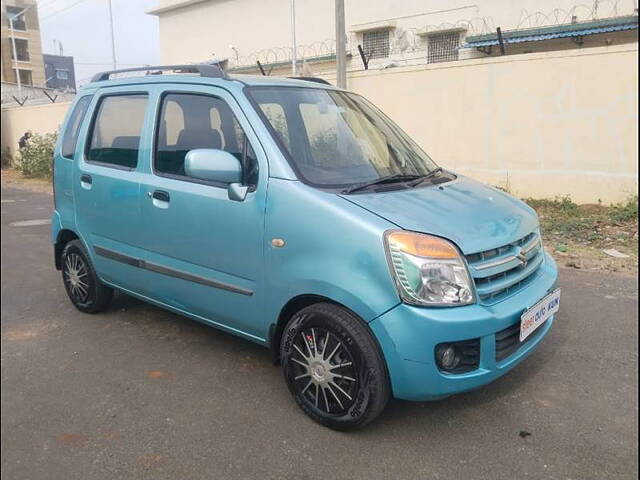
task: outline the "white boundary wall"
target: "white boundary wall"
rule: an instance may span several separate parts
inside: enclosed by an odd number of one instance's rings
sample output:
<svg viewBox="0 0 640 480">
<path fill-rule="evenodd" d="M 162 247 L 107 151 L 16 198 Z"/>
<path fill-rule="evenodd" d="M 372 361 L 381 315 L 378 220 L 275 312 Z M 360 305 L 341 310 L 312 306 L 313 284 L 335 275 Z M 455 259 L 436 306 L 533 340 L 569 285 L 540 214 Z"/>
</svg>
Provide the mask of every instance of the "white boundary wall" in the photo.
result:
<svg viewBox="0 0 640 480">
<path fill-rule="evenodd" d="M 11 151 L 14 156 L 18 148 L 18 141 L 26 131 L 31 131 L 39 134 L 54 133 L 60 128 L 71 102 L 60 102 L 41 105 L 6 108 L 1 109 L 1 147 L 3 151 L 8 147 Z"/>
<path fill-rule="evenodd" d="M 348 72 L 348 88 L 369 98 L 398 123 L 442 166 L 504 188 L 521 197 L 551 198 L 569 193 L 575 202 L 586 203 L 622 201 L 638 190 L 638 44 L 468 60 L 432 65 Z M 70 103 L 2 109 L 2 147 L 17 148 L 17 141 L 27 129 L 41 134 L 56 131 L 63 120 Z"/>
<path fill-rule="evenodd" d="M 625 45 L 556 52 L 536 53 L 409 67 L 352 72 L 348 76 L 348 89 L 364 95 L 391 117 L 405 130 L 442 166 L 504 188 L 521 197 L 551 198 L 567 194 L 579 203 L 614 202 L 623 200 L 638 190 L 638 45 Z"/>
</svg>

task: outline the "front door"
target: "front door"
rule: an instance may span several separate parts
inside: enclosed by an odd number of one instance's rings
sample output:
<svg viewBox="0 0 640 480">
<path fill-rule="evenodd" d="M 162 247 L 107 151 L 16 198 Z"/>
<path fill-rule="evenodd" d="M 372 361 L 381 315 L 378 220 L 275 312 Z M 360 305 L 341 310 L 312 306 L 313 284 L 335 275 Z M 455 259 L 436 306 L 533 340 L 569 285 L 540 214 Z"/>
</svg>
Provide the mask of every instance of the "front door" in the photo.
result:
<svg viewBox="0 0 640 480">
<path fill-rule="evenodd" d="M 89 248 L 98 274 L 103 281 L 135 292 L 144 277 L 132 259 L 141 258 L 143 236 L 140 213 L 140 171 L 142 167 L 142 158 L 140 144 L 144 144 L 145 122 L 148 103 L 148 92 L 138 90 L 130 92 L 121 88 L 104 89 L 94 100 L 91 121 L 87 128 L 84 144 L 73 174 L 73 187 L 76 209 L 76 221 L 79 232 Z"/>
<path fill-rule="evenodd" d="M 200 317 L 204 320 L 244 334 L 258 341 L 266 339 L 266 322 L 261 318 L 264 216 L 267 184 L 265 154 L 236 101 L 224 90 L 211 87 L 188 86 L 157 92 L 156 130 L 148 170 L 141 177 L 141 211 L 146 253 L 145 268 L 148 273 L 147 295 L 156 300 Z M 227 185 L 189 178 L 185 173 L 184 164 L 186 152 L 197 148 L 220 149 L 230 152 L 242 162 L 244 183 L 250 186 L 250 191 L 244 201 L 229 200 Z"/>
</svg>

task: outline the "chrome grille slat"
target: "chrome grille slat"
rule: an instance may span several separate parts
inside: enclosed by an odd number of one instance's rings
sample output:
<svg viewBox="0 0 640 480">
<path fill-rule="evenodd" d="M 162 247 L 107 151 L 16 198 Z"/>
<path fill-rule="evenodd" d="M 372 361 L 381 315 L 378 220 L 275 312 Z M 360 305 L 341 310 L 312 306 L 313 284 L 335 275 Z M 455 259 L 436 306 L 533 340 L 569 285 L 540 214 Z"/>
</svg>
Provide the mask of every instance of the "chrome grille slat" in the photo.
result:
<svg viewBox="0 0 640 480">
<path fill-rule="evenodd" d="M 507 289 L 519 283 L 537 270 L 542 262 L 542 255 L 538 255 L 524 268 L 516 268 L 500 274 L 500 278 L 486 283 L 486 286 L 479 286 L 476 282 L 476 290 L 481 297 L 485 297 L 492 294 L 496 291 L 499 291 Z"/>
<path fill-rule="evenodd" d="M 475 283 L 479 299 L 484 304 L 496 303 L 523 288 L 535 278 L 540 267 L 544 260 L 541 238 L 537 230 L 514 242 L 481 252 L 471 254 L 466 256 L 470 271 Z"/>
<path fill-rule="evenodd" d="M 540 238 L 538 235 L 524 243 L 520 241 L 488 251 L 493 253 L 488 257 L 486 252 L 480 252 L 480 261 L 474 261 L 474 255 L 467 256 L 467 260 L 472 268 L 477 271 L 487 270 L 502 266 L 516 261 L 516 266 L 519 262 L 516 253 L 521 253 L 526 256 L 532 257 L 531 252 L 535 252 L 540 246 Z M 491 259 L 487 262 L 487 258 Z M 530 235 L 524 238 L 527 239 Z"/>
</svg>

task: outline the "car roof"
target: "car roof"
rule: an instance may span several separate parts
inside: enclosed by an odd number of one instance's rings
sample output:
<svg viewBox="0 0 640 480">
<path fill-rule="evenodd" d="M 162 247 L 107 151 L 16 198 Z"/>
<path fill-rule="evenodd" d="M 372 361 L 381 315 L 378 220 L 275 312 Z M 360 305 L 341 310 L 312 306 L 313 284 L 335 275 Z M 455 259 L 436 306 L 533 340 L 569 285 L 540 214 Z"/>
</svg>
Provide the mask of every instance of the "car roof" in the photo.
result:
<svg viewBox="0 0 640 480">
<path fill-rule="evenodd" d="M 204 77 L 197 74 L 189 73 L 179 73 L 181 74 L 143 75 L 116 78 L 107 80 L 93 81 L 82 86 L 80 90 L 91 90 L 101 88 L 116 86 L 168 83 L 179 84 L 197 84 L 217 86 L 226 86 L 230 84 L 252 86 L 277 86 L 300 87 L 324 89 L 337 89 L 336 87 L 319 81 L 307 80 L 295 78 L 239 74 L 226 75 L 223 77 Z"/>
</svg>

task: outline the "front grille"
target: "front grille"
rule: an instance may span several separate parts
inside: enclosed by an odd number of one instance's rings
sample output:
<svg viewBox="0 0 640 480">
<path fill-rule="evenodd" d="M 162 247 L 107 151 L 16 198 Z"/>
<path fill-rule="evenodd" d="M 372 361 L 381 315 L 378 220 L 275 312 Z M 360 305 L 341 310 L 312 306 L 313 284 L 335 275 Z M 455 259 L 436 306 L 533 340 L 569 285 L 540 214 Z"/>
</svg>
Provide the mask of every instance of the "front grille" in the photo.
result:
<svg viewBox="0 0 640 480">
<path fill-rule="evenodd" d="M 500 301 L 523 288 L 537 277 L 538 270 L 544 259 L 543 249 L 539 232 L 535 231 L 512 243 L 488 250 L 468 255 L 466 257 L 476 288 L 480 302 L 484 304 L 492 304 Z"/>
<path fill-rule="evenodd" d="M 532 333 L 521 343 L 519 339 L 520 335 L 520 322 L 519 322 L 511 326 L 496 333 L 495 336 L 495 360 L 498 362 L 508 357 L 514 353 L 523 345 L 532 339 L 536 337 L 541 330 L 541 325 L 536 331 Z"/>
</svg>

